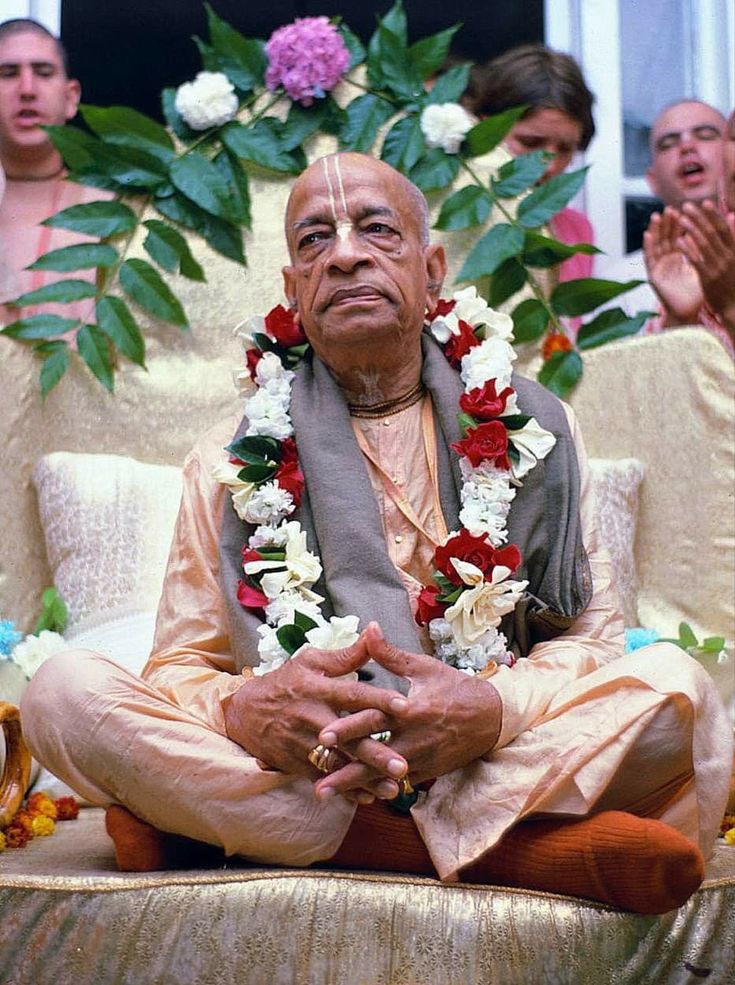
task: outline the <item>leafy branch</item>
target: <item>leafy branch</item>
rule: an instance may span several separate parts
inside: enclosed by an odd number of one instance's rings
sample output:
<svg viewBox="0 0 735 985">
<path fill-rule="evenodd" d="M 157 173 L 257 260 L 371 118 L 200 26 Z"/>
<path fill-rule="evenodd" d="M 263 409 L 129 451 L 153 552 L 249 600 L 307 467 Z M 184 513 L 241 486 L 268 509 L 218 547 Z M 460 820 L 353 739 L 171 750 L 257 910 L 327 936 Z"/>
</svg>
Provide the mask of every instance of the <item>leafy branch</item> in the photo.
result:
<svg viewBox="0 0 735 985">
<path fill-rule="evenodd" d="M 96 269 L 96 283 L 81 279 L 63 280 L 16 298 L 17 306 L 90 300 L 90 314 L 83 320 L 42 313 L 21 318 L 0 330 L 0 334 L 30 345 L 42 360 L 40 384 L 44 396 L 59 382 L 69 365 L 74 349 L 97 379 L 111 392 L 119 356 L 145 367 L 145 342 L 138 323 L 139 311 L 186 330 L 187 315 L 166 278 L 172 273 L 203 283 L 206 274 L 191 252 L 185 232 L 198 233 L 217 253 L 242 266 L 246 265 L 244 233 L 252 228 L 249 174 L 254 168 L 296 176 L 308 165 L 302 144 L 320 131 L 334 135 L 341 150 L 376 153 L 427 193 L 444 193 L 464 169 L 473 182 L 447 195 L 434 228 L 442 231 L 478 229 L 478 238 L 459 272 L 458 281 L 489 282 L 489 304 L 501 305 L 528 283 L 532 294 L 512 311 L 518 342 L 534 342 L 549 332 L 560 337 L 561 317 L 585 315 L 637 284 L 588 279 L 560 283 L 547 298 L 535 273 L 578 253 L 598 252 L 588 244 L 564 245 L 545 232 L 548 223 L 573 197 L 584 182 L 585 168 L 536 185 L 547 164 L 542 153 L 533 153 L 507 162 L 487 184 L 477 177 L 470 162 L 497 147 L 526 106 L 477 122 L 455 154 L 427 144 L 420 117 L 428 107 L 459 101 L 468 84 L 469 64 L 441 71 L 459 24 L 408 45 L 406 13 L 398 0 L 378 24 L 366 48 L 344 23 L 338 27 L 351 59 L 345 81 L 360 92 L 343 107 L 328 93 L 308 107 L 292 101 L 285 120 L 269 114 L 285 95 L 270 93 L 265 84 L 267 61 L 263 41 L 244 37 L 206 5 L 209 41 L 195 38 L 205 71 L 225 73 L 237 96 L 237 117 L 204 131 L 192 130 L 175 107 L 176 89 L 164 89 L 161 100 L 167 127 L 128 107 L 80 107 L 88 132 L 70 126 L 46 128 L 69 170 L 70 180 L 112 192 L 116 199 L 74 206 L 52 216 L 45 224 L 97 238 L 97 242 L 66 247 L 43 255 L 30 268 L 64 273 Z M 639 331 L 646 314 L 631 319 L 616 307 L 599 315 L 581 329 L 575 346 L 553 353 L 540 370 L 539 380 L 563 396 L 582 373 L 581 351 Z M 141 224 L 145 228 L 144 259 L 127 255 Z M 494 207 L 504 220 L 486 228 Z M 158 217 L 143 219 L 153 208 Z"/>
</svg>

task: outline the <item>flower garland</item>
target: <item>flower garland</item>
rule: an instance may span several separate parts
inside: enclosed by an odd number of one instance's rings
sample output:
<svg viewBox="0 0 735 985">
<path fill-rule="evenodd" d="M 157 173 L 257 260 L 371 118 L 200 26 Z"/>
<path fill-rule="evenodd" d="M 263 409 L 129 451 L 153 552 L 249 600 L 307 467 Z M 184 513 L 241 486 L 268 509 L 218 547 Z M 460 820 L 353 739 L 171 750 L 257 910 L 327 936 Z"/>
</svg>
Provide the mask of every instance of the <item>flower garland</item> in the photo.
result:
<svg viewBox="0 0 735 985">
<path fill-rule="evenodd" d="M 418 600 L 417 623 L 426 625 L 438 659 L 468 673 L 477 673 L 493 662 L 513 665 L 504 634 L 498 630 L 502 617 L 514 609 L 528 583 L 512 577 L 522 561 L 519 549 L 507 543 L 507 518 L 519 481 L 552 449 L 556 438 L 519 410 L 515 392 L 510 385 L 513 359 L 511 318 L 488 307 L 471 286 L 440 302 L 428 318 L 431 333 L 441 345 L 450 364 L 459 368 L 464 387 L 459 417 L 463 438 L 450 447 L 459 454 L 462 476 L 460 529 L 434 551 L 434 585 L 423 587 Z M 244 607 L 263 611 L 257 675 L 282 665 L 304 644 L 330 650 L 350 645 L 358 638 L 358 618 L 350 615 L 326 620 L 319 608 L 324 599 L 312 590 L 322 571 L 320 559 L 306 548 L 306 535 L 298 521 L 287 519 L 299 507 L 305 479 L 299 468 L 289 409 L 293 369 L 307 349 L 306 337 L 292 313 L 279 306 L 266 315 L 249 319 L 238 331 L 246 350 L 247 368 L 235 377 L 246 395 L 245 412 L 249 422 L 246 434 L 227 447 L 231 459 L 215 468 L 213 477 L 230 487 L 234 509 L 240 518 L 256 527 L 242 552 L 244 578 L 239 582 L 237 598 Z"/>
</svg>

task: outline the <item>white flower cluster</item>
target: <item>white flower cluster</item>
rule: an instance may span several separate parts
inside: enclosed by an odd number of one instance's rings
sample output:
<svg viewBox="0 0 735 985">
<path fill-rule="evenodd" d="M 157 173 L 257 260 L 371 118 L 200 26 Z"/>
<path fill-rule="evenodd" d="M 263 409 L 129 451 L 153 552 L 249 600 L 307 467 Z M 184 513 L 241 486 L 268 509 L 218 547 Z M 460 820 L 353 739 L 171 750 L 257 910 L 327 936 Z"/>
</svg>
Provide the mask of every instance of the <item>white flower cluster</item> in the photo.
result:
<svg viewBox="0 0 735 985">
<path fill-rule="evenodd" d="M 447 153 L 456 154 L 469 130 L 475 125 L 475 120 L 459 103 L 446 103 L 429 105 L 423 111 L 420 118 L 420 126 L 428 148 L 440 147 Z"/>
<path fill-rule="evenodd" d="M 232 84 L 224 73 L 203 71 L 197 74 L 194 81 L 185 83 L 178 88 L 175 98 L 175 108 L 189 127 L 194 130 L 199 131 L 222 125 L 235 117 L 238 107 L 238 99 Z"/>
<path fill-rule="evenodd" d="M 515 489 L 509 481 L 507 472 L 486 461 L 474 468 L 466 458 L 462 458 L 459 465 L 464 479 L 460 495 L 462 505 L 459 515 L 460 522 L 472 535 L 479 536 L 486 532 L 493 547 L 498 548 L 507 540 L 508 534 L 506 524 L 511 505 L 516 493 Z"/>
<path fill-rule="evenodd" d="M 507 648 L 507 640 L 504 634 L 494 629 L 488 630 L 469 646 L 462 650 L 456 641 L 451 623 L 445 619 L 433 619 L 427 627 L 435 649 L 435 655 L 445 663 L 455 667 L 468 675 L 472 675 L 486 668 L 489 662 L 493 661 L 497 664 L 512 665 L 514 658 Z"/>
<path fill-rule="evenodd" d="M 37 635 L 28 635 L 12 649 L 12 659 L 21 669 L 26 677 L 30 679 L 44 662 L 62 650 L 66 649 L 70 646 L 60 634 L 47 630 L 43 630 Z"/>
</svg>

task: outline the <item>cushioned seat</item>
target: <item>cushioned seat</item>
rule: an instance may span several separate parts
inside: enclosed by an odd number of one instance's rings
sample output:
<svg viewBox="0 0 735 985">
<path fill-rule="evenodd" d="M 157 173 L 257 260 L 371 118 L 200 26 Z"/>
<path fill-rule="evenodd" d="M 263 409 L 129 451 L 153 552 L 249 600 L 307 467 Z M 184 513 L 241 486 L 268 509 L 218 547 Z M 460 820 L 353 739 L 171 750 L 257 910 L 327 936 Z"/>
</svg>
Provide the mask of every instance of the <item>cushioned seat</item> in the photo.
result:
<svg viewBox="0 0 735 985">
<path fill-rule="evenodd" d="M 545 893 L 463 885 L 445 886 L 431 879 L 382 874 L 270 869 L 244 866 L 132 875 L 118 873 L 100 809 L 84 809 L 77 821 L 60 823 L 55 835 L 0 857 L 0 965 L 3 981 L 21 985 L 98 985 L 111 982 L 160 985 L 433 985 L 568 983 L 572 985 L 662 985 L 688 985 L 702 977 L 711 985 L 732 983 L 735 964 L 735 850 L 720 842 L 707 870 L 706 882 L 685 907 L 657 918 L 634 916 L 603 905 Z"/>
</svg>

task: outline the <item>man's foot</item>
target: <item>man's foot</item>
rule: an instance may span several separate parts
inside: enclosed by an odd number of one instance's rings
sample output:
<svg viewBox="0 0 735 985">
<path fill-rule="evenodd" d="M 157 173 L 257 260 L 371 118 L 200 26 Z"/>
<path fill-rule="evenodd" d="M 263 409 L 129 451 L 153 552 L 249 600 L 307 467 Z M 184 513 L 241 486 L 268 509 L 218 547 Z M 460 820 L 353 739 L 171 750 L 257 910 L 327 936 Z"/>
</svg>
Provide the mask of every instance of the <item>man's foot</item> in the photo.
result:
<svg viewBox="0 0 735 985">
<path fill-rule="evenodd" d="M 139 872 L 189 868 L 221 866 L 225 860 L 223 849 L 184 837 L 160 831 L 146 822 L 142 821 L 121 805 L 113 805 L 107 808 L 105 818 L 106 829 L 114 844 L 116 858 L 119 869 L 126 872 Z"/>
<path fill-rule="evenodd" d="M 698 888 L 704 878 L 704 860 L 700 849 L 676 830 L 658 820 L 643 818 L 617 811 L 608 811 L 579 820 L 528 820 L 509 831 L 497 846 L 462 871 L 460 877 L 463 881 L 541 890 L 579 896 L 608 903 L 637 913 L 651 915 L 664 913 L 683 905 Z"/>
</svg>

